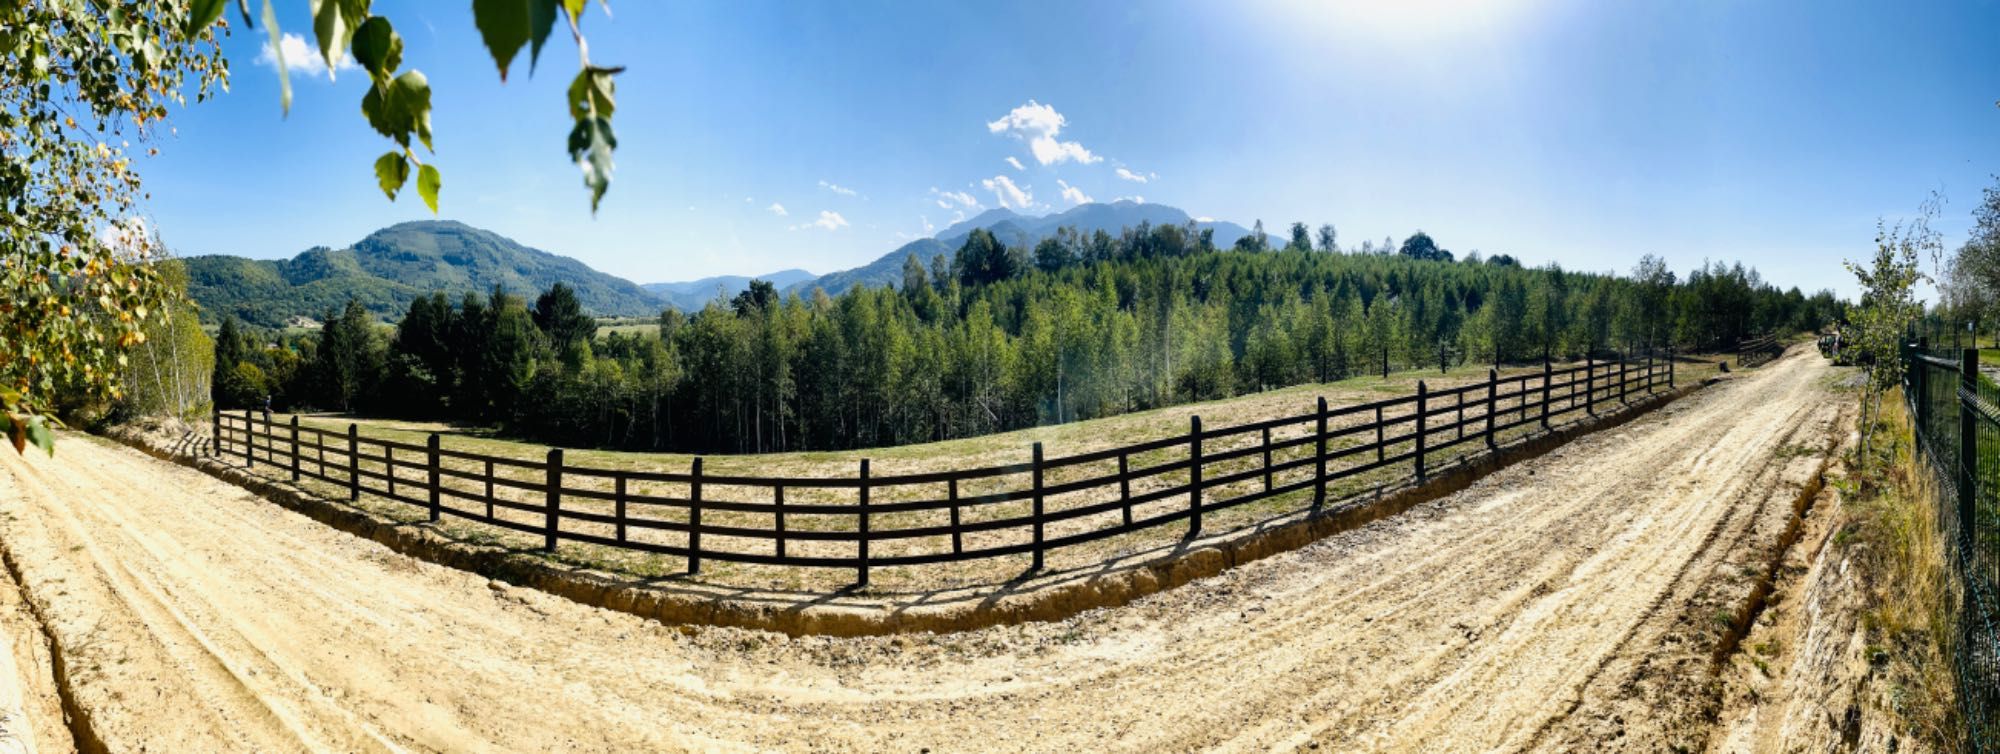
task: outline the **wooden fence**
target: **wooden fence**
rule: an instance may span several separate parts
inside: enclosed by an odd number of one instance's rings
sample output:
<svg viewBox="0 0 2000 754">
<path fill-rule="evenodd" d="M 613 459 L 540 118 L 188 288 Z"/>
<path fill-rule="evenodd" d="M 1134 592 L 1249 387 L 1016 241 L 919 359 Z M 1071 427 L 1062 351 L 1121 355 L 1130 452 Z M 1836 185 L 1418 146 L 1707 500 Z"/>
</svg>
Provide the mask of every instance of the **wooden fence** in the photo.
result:
<svg viewBox="0 0 2000 754">
<path fill-rule="evenodd" d="M 570 541 L 684 557 L 687 573 L 698 573 L 705 560 L 771 565 L 854 569 L 863 586 L 872 568 L 1026 555 L 1038 571 L 1048 551 L 1155 527 L 1183 525 L 1190 537 L 1201 531 L 1205 514 L 1280 496 L 1307 493 L 1315 510 L 1328 500 L 1330 483 L 1376 480 L 1404 469 L 1421 481 L 1441 462 L 1525 433 L 1546 432 L 1552 422 L 1577 412 L 1594 414 L 1673 386 L 1674 364 L 1648 356 L 1537 370 L 1434 391 L 1420 381 L 1414 395 L 1334 408 L 1322 397 L 1308 413 L 1214 429 L 1193 415 L 1185 434 L 1067 456 L 1048 457 L 1035 442 L 1022 462 L 929 473 L 873 474 L 865 457 L 852 476 L 750 476 L 707 473 L 699 456 L 681 473 L 566 465 L 559 447 L 538 461 L 444 449 L 435 433 L 423 445 L 361 435 L 356 424 L 336 432 L 251 411 L 214 414 L 213 454 L 343 488 L 351 501 L 365 493 L 426 509 L 433 523 L 445 515 L 541 536 L 545 550 Z"/>
<path fill-rule="evenodd" d="M 1782 355 L 1784 348 L 1778 333 L 1774 332 L 1744 341 L 1739 344 L 1738 353 L 1738 365 L 1745 368 L 1759 366 Z"/>
</svg>

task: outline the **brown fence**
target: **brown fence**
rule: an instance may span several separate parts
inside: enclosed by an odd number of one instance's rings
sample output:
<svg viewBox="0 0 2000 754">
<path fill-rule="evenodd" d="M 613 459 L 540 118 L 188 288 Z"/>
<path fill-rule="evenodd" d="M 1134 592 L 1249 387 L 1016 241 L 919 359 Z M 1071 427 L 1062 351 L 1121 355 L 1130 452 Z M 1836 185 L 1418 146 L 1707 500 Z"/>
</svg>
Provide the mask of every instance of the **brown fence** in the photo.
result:
<svg viewBox="0 0 2000 754">
<path fill-rule="evenodd" d="M 1738 365 L 1745 368 L 1759 366 L 1781 356 L 1784 351 L 1784 346 L 1778 334 L 1775 332 L 1743 341 L 1738 346 Z"/>
<path fill-rule="evenodd" d="M 1028 555 L 1037 570 L 1050 550 L 1162 526 L 1183 525 L 1191 536 L 1201 531 L 1204 514 L 1281 496 L 1309 493 L 1313 509 L 1329 500 L 1329 487 L 1408 473 L 1421 480 L 1441 461 L 1495 446 L 1502 438 L 1541 431 L 1572 412 L 1598 413 L 1673 385 L 1673 361 L 1647 357 L 1543 369 L 1435 391 L 1420 382 L 1414 395 L 1333 408 L 1322 397 L 1309 413 L 1229 427 L 1205 428 L 1195 415 L 1186 434 L 1067 456 L 1047 457 L 1036 442 L 1024 462 L 930 473 L 872 475 L 869 460 L 860 459 L 854 476 L 768 477 L 704 473 L 702 458 L 693 458 L 686 473 L 597 468 L 564 464 L 562 449 L 551 449 L 543 462 L 441 449 L 437 433 L 421 445 L 365 436 L 351 423 L 343 434 L 252 411 L 214 415 L 214 453 L 345 488 L 351 501 L 366 493 L 428 509 L 431 522 L 445 515 L 542 536 L 545 550 L 564 540 L 682 557 L 690 574 L 706 560 L 788 566 L 852 568 L 865 586 L 870 568 Z"/>
</svg>

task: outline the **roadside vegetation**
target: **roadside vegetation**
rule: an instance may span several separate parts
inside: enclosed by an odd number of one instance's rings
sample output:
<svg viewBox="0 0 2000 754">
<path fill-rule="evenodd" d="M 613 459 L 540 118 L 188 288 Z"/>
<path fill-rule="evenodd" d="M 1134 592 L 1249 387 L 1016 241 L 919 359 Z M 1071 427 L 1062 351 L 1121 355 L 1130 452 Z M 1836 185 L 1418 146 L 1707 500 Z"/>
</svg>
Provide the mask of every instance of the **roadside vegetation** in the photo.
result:
<svg viewBox="0 0 2000 754">
<path fill-rule="evenodd" d="M 1912 424 L 1899 390 L 1888 392 L 1874 420 L 1863 426 L 1865 435 L 1846 479 L 1835 482 L 1843 488 L 1842 523 L 1834 541 L 1863 566 L 1864 600 L 1862 623 L 1867 632 L 1869 662 L 1877 668 L 1875 677 L 1889 683 L 1885 711 L 1902 728 L 1920 736 L 1930 750 L 1953 751 L 1960 731 L 1949 652 L 1954 618 L 1950 611 L 1950 584 L 1937 514 L 1938 479 L 1914 451 Z"/>
</svg>

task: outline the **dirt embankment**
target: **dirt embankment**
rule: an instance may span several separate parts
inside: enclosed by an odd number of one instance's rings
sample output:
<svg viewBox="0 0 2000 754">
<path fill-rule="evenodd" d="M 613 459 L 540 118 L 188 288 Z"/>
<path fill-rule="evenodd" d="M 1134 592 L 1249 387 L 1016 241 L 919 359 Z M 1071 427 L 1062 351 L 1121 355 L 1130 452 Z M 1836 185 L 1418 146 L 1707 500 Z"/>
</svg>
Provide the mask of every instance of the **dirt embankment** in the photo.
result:
<svg viewBox="0 0 2000 754">
<path fill-rule="evenodd" d="M 1710 677 L 1701 612 L 1749 588 L 1742 564 L 1757 562 L 1819 460 L 1813 453 L 1840 426 L 1842 401 L 1826 387 L 1822 360 L 1797 354 L 1394 517 L 1128 605 L 1059 621 L 938 636 L 799 640 L 765 632 L 667 627 L 420 562 L 329 529 L 205 476 L 105 442 L 69 437 L 55 459 L 0 456 L 1 540 L 64 655 L 74 700 L 112 751 L 451 750 L 1241 750 L 1317 746 L 1341 750 L 1661 750 L 1689 738 L 1687 684 Z"/>
</svg>

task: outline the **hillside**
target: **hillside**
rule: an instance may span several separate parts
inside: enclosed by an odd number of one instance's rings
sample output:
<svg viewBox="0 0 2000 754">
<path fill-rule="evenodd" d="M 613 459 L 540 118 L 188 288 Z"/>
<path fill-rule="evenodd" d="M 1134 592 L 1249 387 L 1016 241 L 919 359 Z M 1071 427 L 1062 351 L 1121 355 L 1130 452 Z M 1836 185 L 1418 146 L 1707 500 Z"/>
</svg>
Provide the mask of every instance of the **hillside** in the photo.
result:
<svg viewBox="0 0 2000 754">
<path fill-rule="evenodd" d="M 641 288 L 672 306 L 683 311 L 698 310 L 716 298 L 730 298 L 747 289 L 751 280 L 765 280 L 781 290 L 798 283 L 814 279 L 816 275 L 805 270 L 794 268 L 758 276 L 728 275 L 709 277 L 691 281 L 642 284 Z"/>
<path fill-rule="evenodd" d="M 188 257 L 191 296 L 202 305 L 202 320 L 213 323 L 227 314 L 261 326 L 280 326 L 293 316 L 319 318 L 352 297 L 378 317 L 397 318 L 414 298 L 440 290 L 455 298 L 467 292 L 485 293 L 497 285 L 528 298 L 558 281 L 574 287 L 586 310 L 608 316 L 651 316 L 661 308 L 662 300 L 629 281 L 594 270 L 578 260 L 527 247 L 497 234 L 452 221 L 416 221 L 383 228 L 345 249 L 312 248 L 290 259 L 258 260 L 222 255 Z"/>
<path fill-rule="evenodd" d="M 1086 203 L 1061 213 L 1032 217 L 1003 208 L 993 209 L 950 226 L 932 238 L 917 239 L 863 266 L 836 272 L 789 286 L 786 290 L 804 294 L 816 286 L 835 296 L 854 286 L 882 286 L 900 283 L 903 261 L 913 253 L 928 270 L 932 257 L 948 256 L 961 246 L 973 228 L 985 228 L 1009 246 L 1031 247 L 1042 239 L 1053 236 L 1059 228 L 1073 227 L 1086 234 L 1101 230 L 1114 236 L 1141 223 L 1182 225 L 1194 219 L 1184 211 L 1167 205 L 1121 201 L 1110 203 Z M 1252 231 L 1227 221 L 1197 221 L 1197 227 L 1215 230 L 1214 244 L 1225 249 Z"/>
</svg>

